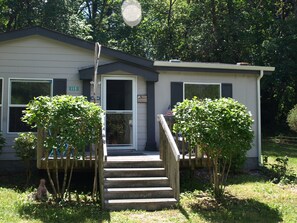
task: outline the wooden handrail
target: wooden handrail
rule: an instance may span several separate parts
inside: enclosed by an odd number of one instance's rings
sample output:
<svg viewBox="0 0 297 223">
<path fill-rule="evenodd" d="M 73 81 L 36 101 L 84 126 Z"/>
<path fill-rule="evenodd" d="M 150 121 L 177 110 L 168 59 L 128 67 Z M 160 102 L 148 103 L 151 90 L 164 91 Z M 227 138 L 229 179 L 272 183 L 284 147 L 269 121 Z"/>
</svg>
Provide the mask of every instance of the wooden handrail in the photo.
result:
<svg viewBox="0 0 297 223">
<path fill-rule="evenodd" d="M 176 161 L 179 161 L 180 159 L 180 153 L 173 137 L 171 131 L 168 126 L 166 121 L 164 117 L 164 115 L 160 114 L 158 116 L 158 121 L 159 121 L 161 125 L 164 130 L 165 134 L 167 138 L 173 153 Z"/>
<path fill-rule="evenodd" d="M 101 205 L 103 209 L 104 207 L 104 164 L 107 160 L 107 148 L 106 143 L 105 124 L 105 118 L 106 117 L 102 116 L 102 127 L 100 144 L 99 149 L 99 164 L 98 168 L 99 176 L 99 185 L 100 195 Z"/>
<path fill-rule="evenodd" d="M 159 116 L 158 114 L 158 118 L 160 129 L 160 157 L 164 162 L 164 163 L 166 174 L 169 180 L 171 188 L 173 189 L 175 199 L 179 201 L 180 189 L 180 176 L 179 172 L 180 166 L 180 154 L 178 148 L 170 130 L 164 117 L 161 113 Z"/>
<path fill-rule="evenodd" d="M 102 118 L 103 119 L 102 122 L 102 136 L 103 152 L 103 161 L 106 162 L 107 160 L 107 152 L 106 137 L 105 124 L 104 120 L 106 119 Z"/>
</svg>

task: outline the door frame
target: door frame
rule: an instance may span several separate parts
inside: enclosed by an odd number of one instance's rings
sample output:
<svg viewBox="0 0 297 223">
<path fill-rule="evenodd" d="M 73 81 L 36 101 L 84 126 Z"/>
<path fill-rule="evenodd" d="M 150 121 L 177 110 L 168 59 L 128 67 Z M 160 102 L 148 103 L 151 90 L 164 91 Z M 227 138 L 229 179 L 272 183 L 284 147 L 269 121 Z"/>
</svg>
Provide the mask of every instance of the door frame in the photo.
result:
<svg viewBox="0 0 297 223">
<path fill-rule="evenodd" d="M 132 80 L 132 125 L 133 131 L 132 138 L 133 138 L 132 142 L 132 146 L 113 146 L 111 147 L 107 145 L 107 149 L 113 150 L 120 149 L 127 149 L 131 150 L 131 149 L 135 150 L 139 149 L 137 147 L 137 76 L 125 75 L 101 75 L 101 104 L 103 109 L 107 114 L 108 112 L 106 109 L 106 91 L 107 83 L 106 85 L 107 80 Z M 107 123 L 106 120 L 106 114 L 105 117 L 105 123 Z"/>
</svg>

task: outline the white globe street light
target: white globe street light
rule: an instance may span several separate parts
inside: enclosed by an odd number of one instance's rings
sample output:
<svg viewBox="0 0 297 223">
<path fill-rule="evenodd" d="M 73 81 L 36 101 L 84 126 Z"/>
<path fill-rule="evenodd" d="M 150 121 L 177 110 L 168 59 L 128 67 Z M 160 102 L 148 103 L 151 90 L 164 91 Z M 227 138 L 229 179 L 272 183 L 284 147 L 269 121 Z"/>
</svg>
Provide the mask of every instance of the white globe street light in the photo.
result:
<svg viewBox="0 0 297 223">
<path fill-rule="evenodd" d="M 140 3 L 136 0 L 125 0 L 122 5 L 121 10 L 122 16 L 124 20 L 124 21 L 128 26 L 133 27 L 139 24 L 141 20 L 142 16 L 142 12 Z"/>
</svg>

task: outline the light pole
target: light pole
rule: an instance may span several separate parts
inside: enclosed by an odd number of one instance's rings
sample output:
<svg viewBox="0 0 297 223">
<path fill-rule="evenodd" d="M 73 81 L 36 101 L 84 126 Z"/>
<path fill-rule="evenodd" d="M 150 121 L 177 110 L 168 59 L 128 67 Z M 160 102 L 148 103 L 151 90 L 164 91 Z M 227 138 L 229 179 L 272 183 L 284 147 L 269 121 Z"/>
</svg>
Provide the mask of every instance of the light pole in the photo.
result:
<svg viewBox="0 0 297 223">
<path fill-rule="evenodd" d="M 142 16 L 142 11 L 140 3 L 136 0 L 125 0 L 122 5 L 121 10 L 122 16 L 125 23 L 127 25 L 133 28 L 135 26 L 139 24 L 141 20 Z M 94 64 L 94 68 L 93 87 L 93 102 L 97 104 L 97 86 L 98 88 L 97 74 L 99 63 L 100 56 L 101 52 L 101 45 L 97 42 L 95 43 Z"/>
<path fill-rule="evenodd" d="M 95 43 L 94 60 L 94 72 L 93 83 L 94 81 L 93 86 L 93 97 L 94 103 L 97 103 L 97 88 L 98 84 L 97 77 L 97 72 L 99 64 L 99 60 L 101 52 L 101 45 L 97 42 Z"/>
</svg>

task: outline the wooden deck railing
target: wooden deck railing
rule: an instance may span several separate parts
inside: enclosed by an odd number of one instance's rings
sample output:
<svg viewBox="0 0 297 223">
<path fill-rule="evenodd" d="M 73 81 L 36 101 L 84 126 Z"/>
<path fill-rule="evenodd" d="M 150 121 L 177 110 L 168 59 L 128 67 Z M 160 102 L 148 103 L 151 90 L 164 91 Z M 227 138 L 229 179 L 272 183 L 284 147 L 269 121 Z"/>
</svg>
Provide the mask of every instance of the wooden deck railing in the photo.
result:
<svg viewBox="0 0 297 223">
<path fill-rule="evenodd" d="M 64 169 L 66 164 L 70 167 L 71 163 L 75 169 L 88 169 L 90 170 L 97 169 L 99 177 L 99 189 L 101 201 L 103 202 L 102 205 L 105 203 L 103 198 L 104 194 L 104 164 L 107 160 L 107 152 L 106 139 L 104 118 L 103 116 L 101 136 L 99 141 L 96 145 L 91 145 L 88 152 L 85 147 L 82 152 L 78 156 L 74 149 L 74 152 L 67 151 L 65 156 L 65 152 L 58 153 L 57 150 L 52 151 L 52 155 L 49 155 L 51 152 L 45 149 L 43 145 L 46 136 L 46 132 L 41 128 L 37 128 L 37 169 L 47 169 L 47 167 L 50 169 Z M 97 166 L 95 160 L 98 159 Z M 67 159 L 71 161 L 67 163 Z"/>
<path fill-rule="evenodd" d="M 102 136 L 97 145 L 88 147 L 83 149 L 78 155 L 76 151 L 70 152 L 70 160 L 72 161 L 67 163 L 66 161 L 67 157 L 66 152 L 57 152 L 56 150 L 50 151 L 46 150 L 43 145 L 46 135 L 45 131 L 41 128 L 38 128 L 37 131 L 37 157 L 36 155 L 37 167 L 39 169 L 45 169 L 48 164 L 49 169 L 53 169 L 57 167 L 58 169 L 62 169 L 67 164 L 70 168 L 71 162 L 75 162 L 74 163 L 74 169 L 90 169 L 94 167 L 95 163 L 95 150 L 97 147 L 99 151 L 98 153 L 98 157 L 101 163 L 107 159 L 107 152 L 105 140 L 105 132 L 102 128 Z"/>
<path fill-rule="evenodd" d="M 297 145 L 297 137 L 285 136 L 277 136 L 273 137 L 269 137 L 268 140 L 273 141 L 271 142 L 277 143 L 289 145 Z"/>
<path fill-rule="evenodd" d="M 190 149 L 188 144 L 185 140 L 185 139 L 181 134 L 177 133 L 173 133 L 174 120 L 174 116 L 163 116 L 173 136 L 174 140 L 181 155 L 180 156 L 181 164 L 182 166 L 191 167 L 189 168 L 193 169 L 196 167 L 206 167 L 207 165 L 207 161 L 206 156 L 202 151 L 199 145 L 195 146 L 195 147 Z"/>
<path fill-rule="evenodd" d="M 180 166 L 180 154 L 174 139 L 163 115 L 161 113 L 159 116 L 158 114 L 158 118 L 160 129 L 160 158 L 164 161 L 166 174 L 169 180 L 171 186 L 173 190 L 175 199 L 179 201 L 180 187 L 180 176 L 179 172 Z"/>
</svg>

